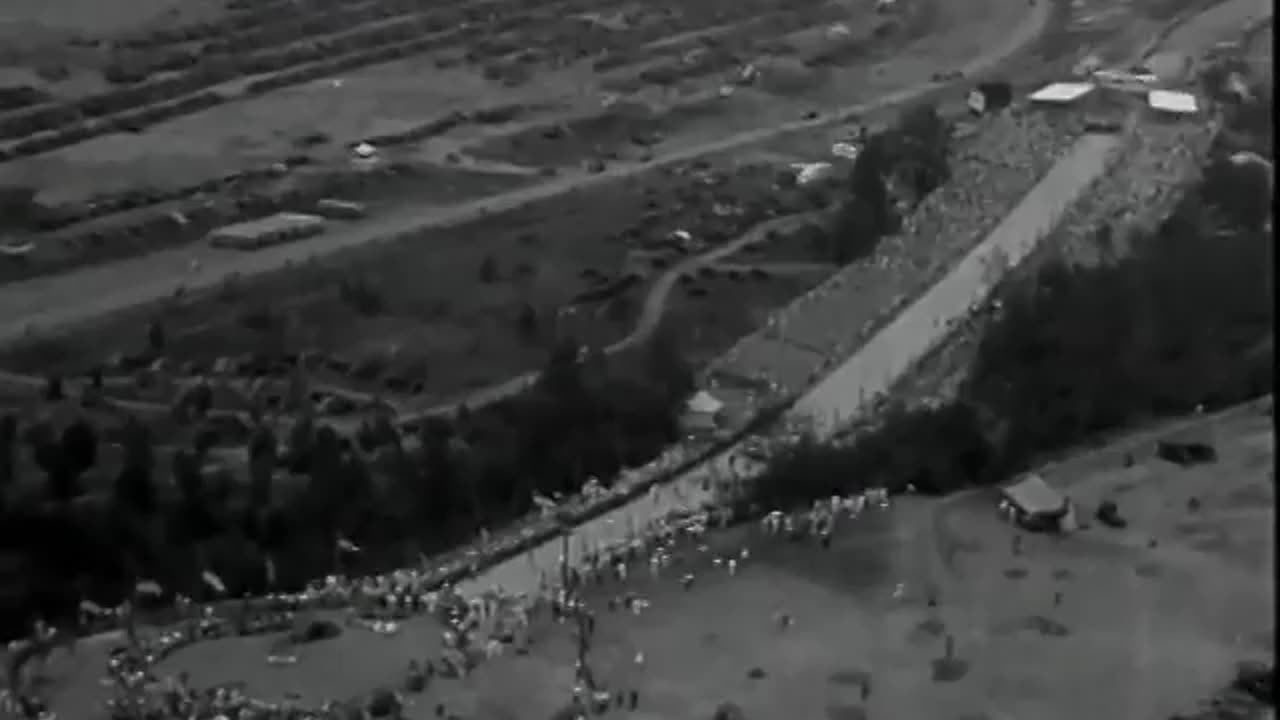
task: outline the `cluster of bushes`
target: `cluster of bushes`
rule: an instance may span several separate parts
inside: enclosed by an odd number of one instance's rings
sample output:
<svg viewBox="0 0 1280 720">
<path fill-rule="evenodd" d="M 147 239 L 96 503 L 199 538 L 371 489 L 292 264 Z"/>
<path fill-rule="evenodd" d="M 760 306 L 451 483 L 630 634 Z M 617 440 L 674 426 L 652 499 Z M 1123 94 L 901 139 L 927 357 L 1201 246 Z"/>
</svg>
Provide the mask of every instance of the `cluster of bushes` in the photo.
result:
<svg viewBox="0 0 1280 720">
<path fill-rule="evenodd" d="M 49 94 L 37 88 L 27 85 L 8 85 L 0 87 L 0 112 L 6 112 L 38 104 L 44 102 L 50 98 Z"/>
<path fill-rule="evenodd" d="M 131 421 L 112 432 L 123 447 L 118 469 L 96 468 L 100 430 L 78 415 L 59 426 L 44 420 L 21 428 L 13 418 L 0 420 L 0 540 L 6 568 L 18 568 L 0 594 L 0 627 L 10 633 L 21 632 L 37 614 L 67 616 L 85 596 L 102 603 L 117 603 L 139 578 L 153 579 L 172 591 L 201 596 L 201 571 L 216 571 L 233 594 L 265 590 L 267 557 L 277 567 L 276 588 L 300 587 L 307 579 L 333 571 L 335 537 L 350 538 L 363 549 L 347 569 L 364 570 L 414 562 L 420 552 L 438 550 L 532 511 L 532 494 L 574 494 L 589 477 L 612 478 L 621 467 L 642 464 L 677 437 L 677 414 L 692 385 L 692 372 L 662 337 L 644 351 L 624 358 L 583 357 L 572 343 L 553 351 L 540 381 L 528 392 L 484 409 L 398 428 L 386 416 L 365 423 L 352 441 L 304 417 L 281 439 L 264 425 L 253 430 L 247 480 L 208 468 L 209 452 L 218 442 L 211 431 L 196 432 L 190 445 L 176 451 L 166 472 L 155 467 L 157 452 L 146 426 Z M 44 483 L 17 475 L 24 452 L 44 474 Z M 99 481 L 110 490 L 86 492 Z"/>
<path fill-rule="evenodd" d="M 987 325 L 970 372 L 954 400 L 936 407 L 892 410 L 854 444 L 834 446 L 805 441 L 779 460 L 758 484 L 755 501 L 773 507 L 870 486 L 903 487 L 910 483 L 922 492 L 940 493 L 1002 481 L 1044 456 L 1108 431 L 1157 418 L 1240 403 L 1273 390 L 1273 288 L 1272 235 L 1262 229 L 1270 208 L 1240 209 L 1241 168 L 1213 161 L 1196 187 L 1186 193 L 1172 214 L 1148 237 L 1135 239 L 1132 254 L 1114 264 L 1091 267 L 1070 266 L 1064 261 L 1049 261 L 1028 281 L 1015 280 L 997 291 L 996 312 Z M 1254 195 L 1266 179 L 1251 175 Z"/>
</svg>

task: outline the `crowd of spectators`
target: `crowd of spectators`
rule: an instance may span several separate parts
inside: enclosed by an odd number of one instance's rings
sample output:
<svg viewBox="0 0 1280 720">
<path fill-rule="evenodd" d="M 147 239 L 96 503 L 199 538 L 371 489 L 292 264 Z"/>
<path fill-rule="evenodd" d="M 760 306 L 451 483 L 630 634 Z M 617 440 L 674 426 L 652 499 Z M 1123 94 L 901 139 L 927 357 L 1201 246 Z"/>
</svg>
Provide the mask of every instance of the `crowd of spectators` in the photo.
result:
<svg viewBox="0 0 1280 720">
<path fill-rule="evenodd" d="M 474 577 L 482 564 L 492 564 L 495 556 L 527 546 L 518 535 L 471 547 L 461 558 L 429 568 L 405 568 L 369 577 L 330 576 L 315 582 L 302 591 L 198 605 L 180 596 L 170 608 L 175 618 L 163 626 L 141 628 L 128 609 L 99 614 L 98 629 L 121 628 L 128 641 L 111 652 L 103 681 L 115 690 L 105 709 L 114 720 L 336 720 L 400 717 L 406 693 L 419 693 L 432 676 L 459 677 L 494 653 L 493 645 L 523 645 L 522 635 L 531 618 L 549 609 L 553 619 L 573 601 L 559 586 L 566 578 L 570 587 L 614 570 L 620 565 L 653 562 L 654 553 L 664 553 L 677 536 L 700 537 L 712 519 L 723 527 L 734 514 L 731 506 L 711 502 L 681 504 L 653 518 L 627 537 L 608 542 L 585 536 L 577 538 L 585 553 L 564 568 L 567 578 L 551 573 L 537 593 L 493 588 L 467 596 L 455 582 Z M 315 707 L 298 698 L 282 702 L 257 699 L 240 686 L 198 687 L 186 673 L 164 674 L 163 659 L 195 643 L 229 637 L 285 633 L 264 659 L 269 664 L 297 663 L 297 645 L 333 634 L 312 631 L 323 611 L 345 613 L 347 629 L 395 636 L 401 623 L 415 616 L 435 617 L 445 628 L 441 654 L 409 665 L 404 679 L 388 678 L 387 686 L 353 698 L 335 699 Z M 34 693 L 0 693 L 0 712 L 33 720 L 54 718 Z M 609 500 L 619 491 L 602 489 L 596 482 L 588 499 L 577 499 L 543 516 L 562 527 L 582 520 L 573 514 Z M 639 475 L 618 482 L 634 492 Z M 730 503 L 734 493 L 727 487 L 716 496 Z M 388 689 L 402 684 L 404 693 Z M 437 717 L 446 716 L 438 705 Z"/>
<path fill-rule="evenodd" d="M 1160 219 L 1166 217 L 1189 183 L 1194 180 L 1210 148 L 1218 125 L 1197 118 L 1189 121 L 1161 121 L 1145 122 L 1128 134 L 1123 156 L 1111 172 L 1095 183 L 1066 213 L 1046 245 L 1055 248 L 1073 262 L 1095 262 L 1115 259 L 1126 253 L 1127 238 L 1148 233 Z"/>
<path fill-rule="evenodd" d="M 749 353 L 764 338 L 798 346 L 820 361 L 804 376 L 781 377 L 764 375 L 763 381 L 777 385 L 782 395 L 798 392 L 816 376 L 849 353 L 882 323 L 989 233 L 1049 169 L 1079 133 L 1080 125 L 1075 116 L 1051 114 L 1016 107 L 1007 112 L 984 119 L 979 130 L 964 140 L 950 160 L 951 179 L 925 198 L 904 221 L 901 231 L 882 240 L 874 256 L 852 264 L 775 314 L 761 330 L 737 344 L 711 369 L 732 375 L 761 377 L 761 365 Z"/>
<path fill-rule="evenodd" d="M 1125 251 L 1124 238 L 1165 216 L 1195 176 L 1207 152 L 1216 126 L 1196 122 L 1161 122 L 1138 125 L 1128 133 L 1121 156 L 1116 159 L 1111 171 L 1094 182 L 1062 215 L 1061 220 L 1031 256 L 1024 260 L 1015 276 L 1022 277 L 1034 272 L 1045 258 L 1066 258 L 1074 262 L 1091 262 L 1095 259 L 1118 259 Z M 984 329 L 992 317 L 990 312 L 971 313 L 951 329 L 952 336 L 938 354 L 931 356 L 918 372 L 906 378 L 890 393 L 895 400 L 911 406 L 939 406 L 954 399 L 966 374 L 962 369 L 973 361 Z M 1137 224 L 1113 225 L 1126 219 Z M 1098 229 L 1106 225 L 1103 238 Z"/>
</svg>

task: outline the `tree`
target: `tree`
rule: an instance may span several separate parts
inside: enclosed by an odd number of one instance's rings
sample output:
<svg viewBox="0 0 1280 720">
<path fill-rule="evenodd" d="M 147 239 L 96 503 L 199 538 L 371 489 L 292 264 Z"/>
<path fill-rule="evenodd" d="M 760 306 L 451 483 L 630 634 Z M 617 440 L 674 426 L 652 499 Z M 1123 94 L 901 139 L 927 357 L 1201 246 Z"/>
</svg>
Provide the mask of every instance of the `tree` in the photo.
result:
<svg viewBox="0 0 1280 720">
<path fill-rule="evenodd" d="M 481 281 L 486 284 L 496 282 L 499 278 L 499 268 L 496 259 L 490 255 L 486 255 L 481 262 L 479 269 L 479 277 Z"/>
<path fill-rule="evenodd" d="M 269 426 L 264 424 L 256 428 L 250 439 L 248 447 L 250 482 L 250 505 L 255 508 L 269 507 L 273 500 L 272 488 L 277 464 L 277 440 L 274 433 Z"/>
<path fill-rule="evenodd" d="M 860 151 L 849 176 L 849 199 L 857 199 L 866 215 L 860 220 L 868 233 L 866 241 L 860 237 L 850 238 L 856 242 L 876 242 L 884 235 L 894 230 L 897 222 L 884 178 L 893 170 L 889 149 L 890 139 L 881 133 L 872 136 Z"/>
<path fill-rule="evenodd" d="M 696 371 L 680 347 L 680 341 L 670 326 L 660 324 L 644 346 L 646 363 L 641 373 L 652 380 L 659 392 L 662 404 L 669 407 L 684 400 L 696 390 Z"/>
<path fill-rule="evenodd" d="M 873 254 L 883 234 L 876 218 L 883 214 L 883 210 L 877 208 L 862 196 L 855 195 L 840 205 L 830 236 L 830 256 L 834 262 L 844 265 L 863 259 Z"/>
<path fill-rule="evenodd" d="M 582 366 L 579 360 L 580 344 L 575 338 L 567 337 L 559 341 L 550 353 L 538 379 L 537 386 L 559 400 L 566 402 L 574 402 L 582 399 L 585 388 L 583 380 Z"/>
<path fill-rule="evenodd" d="M 167 342 L 167 335 L 162 322 L 158 317 L 148 323 L 147 332 L 147 346 L 150 351 L 155 354 L 160 354 L 164 352 Z"/>
<path fill-rule="evenodd" d="M 899 167 L 918 200 L 922 199 L 949 179 L 950 173 L 948 158 L 950 150 L 952 130 L 950 123 L 939 114 L 935 106 L 931 104 L 920 104 L 909 109 L 901 115 L 893 131 L 898 143 L 898 156 L 894 158 L 894 164 Z"/>
<path fill-rule="evenodd" d="M 536 309 L 528 302 L 522 304 L 519 313 L 517 320 L 517 329 L 521 337 L 527 342 L 535 342 L 539 339 L 540 331 L 540 326 Z"/>
<path fill-rule="evenodd" d="M 189 502 L 198 503 L 204 494 L 204 483 L 203 470 L 200 466 L 201 462 L 196 453 L 186 448 L 180 448 L 173 453 L 171 471 L 174 482 L 183 498 Z"/>
<path fill-rule="evenodd" d="M 91 424 L 85 418 L 81 417 L 71 422 L 63 431 L 61 437 L 61 448 L 69 470 L 78 477 L 93 467 L 97 461 L 98 441 L 97 434 Z"/>
<path fill-rule="evenodd" d="M 131 417 L 126 420 L 122 433 L 123 460 L 114 485 L 115 500 L 122 506 L 147 517 L 153 514 L 157 508 L 157 500 L 153 477 L 154 454 L 149 429 L 135 418 Z"/>
<path fill-rule="evenodd" d="M 205 417 L 212 409 L 214 401 L 213 388 L 207 380 L 200 379 L 183 393 L 180 403 L 196 417 Z"/>
<path fill-rule="evenodd" d="M 60 401 L 65 398 L 65 394 L 63 381 L 61 377 L 56 375 L 46 376 L 43 394 L 44 400 L 48 402 L 55 402 Z"/>
<path fill-rule="evenodd" d="M 1204 194 L 1206 203 L 1220 214 L 1224 220 L 1234 226 L 1253 231 L 1261 231 L 1271 216 L 1272 185 L 1271 174 L 1275 171 L 1262 160 L 1234 162 L 1230 159 L 1222 158 L 1212 163 L 1205 170 Z M 1253 158 L 1257 155 L 1241 153 L 1238 157 Z"/>
<path fill-rule="evenodd" d="M 0 500 L 4 494 L 16 482 L 16 472 L 18 432 L 19 425 L 17 417 L 11 413 L 0 414 Z"/>
<path fill-rule="evenodd" d="M 315 441 L 315 432 L 314 420 L 310 412 L 302 412 L 297 415 L 289 431 L 287 451 L 285 455 L 285 464 L 292 473 L 303 474 L 309 471 L 312 461 L 312 452 Z"/>
</svg>

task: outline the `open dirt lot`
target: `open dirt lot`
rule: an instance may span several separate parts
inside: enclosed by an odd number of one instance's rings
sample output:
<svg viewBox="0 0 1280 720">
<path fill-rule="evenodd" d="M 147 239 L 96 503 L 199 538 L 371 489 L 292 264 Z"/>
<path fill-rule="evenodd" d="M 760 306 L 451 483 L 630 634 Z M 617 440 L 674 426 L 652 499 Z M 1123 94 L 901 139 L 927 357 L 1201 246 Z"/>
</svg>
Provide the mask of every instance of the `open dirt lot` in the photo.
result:
<svg viewBox="0 0 1280 720">
<path fill-rule="evenodd" d="M 1131 525 L 1118 531 L 1095 524 L 1065 538 L 1023 534 L 1020 550 L 1013 547 L 1017 530 L 998 518 L 991 492 L 940 499 L 901 498 L 892 507 L 843 520 L 831 549 L 767 537 L 754 527 L 726 531 L 680 546 L 675 563 L 655 578 L 638 565 L 627 583 L 610 580 L 586 593 L 599 624 L 588 659 L 598 681 L 610 689 L 639 691 L 638 711 L 612 710 L 615 717 L 691 720 L 709 717 L 719 702 L 736 702 L 752 717 L 1089 718 L 1156 720 L 1193 704 L 1229 679 L 1234 661 L 1272 653 L 1273 442 L 1269 411 L 1246 408 L 1208 422 L 1220 456 L 1216 463 L 1187 469 L 1154 458 L 1154 441 L 1169 430 L 1141 430 L 1051 465 L 1043 473 L 1088 515 L 1100 500 L 1114 499 Z M 264 660 L 271 637 L 200 644 L 173 657 L 166 667 L 188 670 L 197 683 L 245 682 L 252 693 L 275 699 L 294 692 L 309 702 L 399 684 L 409 660 L 437 657 L 440 628 L 430 620 L 413 620 L 393 639 L 354 631 L 301 652 L 298 665 L 271 668 Z M 438 703 L 462 717 L 490 720 L 549 717 L 566 703 L 573 683 L 573 640 L 568 627 L 535 621 L 531 653 L 490 661 L 465 680 L 438 679 L 413 701 L 408 718 L 431 718 Z M 102 691 L 91 680 L 100 651 L 91 648 L 54 666 L 53 681 L 64 687 L 57 710 L 79 718 Z M 630 592 L 652 604 L 639 615 L 608 609 L 607 602 Z M 694 573 L 692 590 L 682 590 L 678 578 Z M 730 578 L 723 561 L 738 561 L 738 573 Z M 784 630 L 776 614 L 789 614 L 795 622 Z M 870 696 L 862 698 L 861 678 L 870 678 Z"/>
</svg>

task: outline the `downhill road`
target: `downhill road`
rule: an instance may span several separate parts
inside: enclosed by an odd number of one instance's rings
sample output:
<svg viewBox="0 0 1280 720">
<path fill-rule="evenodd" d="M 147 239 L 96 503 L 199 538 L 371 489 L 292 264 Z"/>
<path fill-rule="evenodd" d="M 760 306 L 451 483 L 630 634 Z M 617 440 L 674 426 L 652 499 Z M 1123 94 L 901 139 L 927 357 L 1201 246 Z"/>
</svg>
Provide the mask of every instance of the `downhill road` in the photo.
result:
<svg viewBox="0 0 1280 720">
<path fill-rule="evenodd" d="M 945 336 L 951 323 L 964 317 L 969 308 L 986 297 L 994 280 L 987 261 L 994 253 L 1007 257 L 1009 268 L 1024 258 L 1083 190 L 1105 171 L 1122 138 L 1104 135 L 1086 135 L 1059 161 L 1012 213 L 947 275 L 852 356 L 802 396 L 790 413 L 792 418 L 813 420 L 819 436 L 830 436 L 840 421 L 847 421 L 867 409 L 870 398 L 889 389 L 891 383 Z M 626 539 L 631 527 L 642 527 L 650 521 L 680 507 L 694 507 L 711 498 L 715 478 L 728 477 L 743 449 L 741 444 L 719 454 L 669 484 L 654 495 L 643 497 L 576 527 L 569 551 L 571 561 L 584 548 Z M 482 572 L 476 579 L 463 583 L 463 591 L 477 591 L 497 585 L 514 592 L 536 592 L 540 574 L 553 576 L 560 564 L 561 542 L 552 541 Z"/>
</svg>

